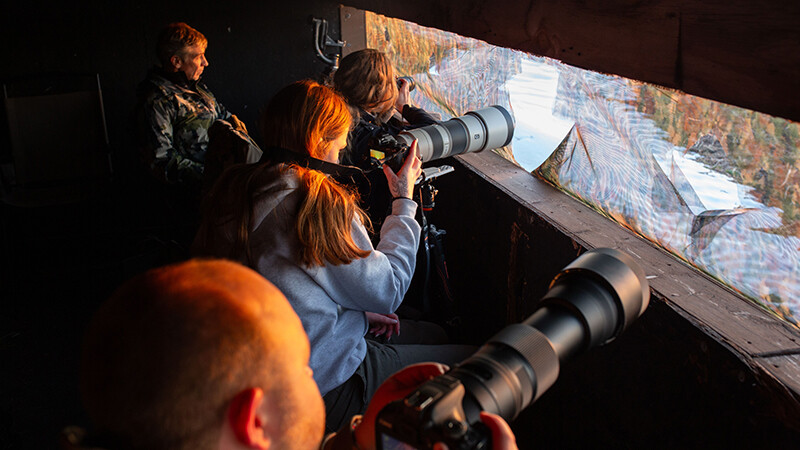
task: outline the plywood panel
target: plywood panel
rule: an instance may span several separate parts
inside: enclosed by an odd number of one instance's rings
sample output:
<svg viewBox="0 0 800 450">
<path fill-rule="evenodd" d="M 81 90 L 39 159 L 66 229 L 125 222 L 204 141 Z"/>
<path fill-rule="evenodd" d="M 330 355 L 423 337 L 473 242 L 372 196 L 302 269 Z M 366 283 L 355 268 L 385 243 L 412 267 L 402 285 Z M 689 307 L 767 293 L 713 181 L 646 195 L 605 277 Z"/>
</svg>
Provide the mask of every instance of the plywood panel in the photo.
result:
<svg viewBox="0 0 800 450">
<path fill-rule="evenodd" d="M 601 2 L 588 2 L 577 0 L 514 0 L 502 2 L 488 2 L 480 0 L 407 0 L 402 2 L 382 0 L 350 0 L 349 5 L 479 39 L 498 45 L 558 59 L 568 64 L 600 72 L 615 74 L 680 90 L 696 95 L 794 120 L 800 120 L 800 102 L 794 101 L 793 93 L 800 87 L 800 16 L 800 2 L 773 0 L 758 2 L 743 0 L 700 2 L 685 0 L 654 0 L 650 1 L 612 0 Z"/>
<path fill-rule="evenodd" d="M 681 17 L 681 47 L 682 63 L 679 87 L 687 92 L 760 111 L 781 117 L 800 120 L 800 103 L 796 94 L 800 88 L 800 2 L 728 2 L 713 1 L 709 2 L 692 2 L 685 7 Z"/>
<path fill-rule="evenodd" d="M 345 42 L 341 56 L 343 57 L 354 51 L 362 49 L 366 47 L 366 39 L 365 16 L 364 10 L 343 6 L 340 8 L 341 40 Z"/>
</svg>

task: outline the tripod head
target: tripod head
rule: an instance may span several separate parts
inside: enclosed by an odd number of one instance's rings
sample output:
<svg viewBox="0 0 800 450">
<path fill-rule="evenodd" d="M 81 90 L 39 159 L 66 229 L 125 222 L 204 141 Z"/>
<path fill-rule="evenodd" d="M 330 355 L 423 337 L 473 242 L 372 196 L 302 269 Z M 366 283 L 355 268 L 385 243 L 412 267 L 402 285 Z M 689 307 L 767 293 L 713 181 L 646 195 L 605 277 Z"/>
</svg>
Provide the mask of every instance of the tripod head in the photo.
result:
<svg viewBox="0 0 800 450">
<path fill-rule="evenodd" d="M 438 190 L 432 185 L 432 181 L 436 178 L 454 171 L 454 167 L 447 165 L 443 165 L 435 167 L 424 168 L 421 176 L 416 180 L 415 185 L 419 186 L 420 192 L 420 206 L 423 211 L 431 212 L 435 204 L 434 200 Z"/>
</svg>

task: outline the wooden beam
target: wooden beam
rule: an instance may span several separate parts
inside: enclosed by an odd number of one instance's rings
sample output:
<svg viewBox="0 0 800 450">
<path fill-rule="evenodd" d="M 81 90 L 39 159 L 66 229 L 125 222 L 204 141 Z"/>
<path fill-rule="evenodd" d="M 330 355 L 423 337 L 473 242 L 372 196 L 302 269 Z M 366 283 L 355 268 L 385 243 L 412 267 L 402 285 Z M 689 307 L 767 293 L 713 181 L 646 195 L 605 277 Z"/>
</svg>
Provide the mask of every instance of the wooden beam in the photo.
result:
<svg viewBox="0 0 800 450">
<path fill-rule="evenodd" d="M 340 5 L 340 21 L 341 39 L 345 42 L 341 56 L 343 57 L 354 51 L 362 49 L 366 47 L 366 35 L 365 14 L 364 10 Z"/>
<path fill-rule="evenodd" d="M 766 442 L 778 447 L 794 444 L 800 431 L 800 387 L 798 376 L 800 349 L 796 332 L 777 318 L 669 254 L 492 152 L 467 154 L 441 161 L 457 169 L 437 182 L 438 194 L 432 220 L 438 228 L 447 230 L 446 247 L 448 269 L 467 338 L 484 340 L 508 323 L 521 322 L 534 311 L 554 275 L 587 248 L 612 247 L 629 253 L 648 274 L 652 298 L 647 312 L 612 344 L 594 349 L 564 365 L 558 381 L 537 403 L 526 410 L 512 425 L 520 443 L 533 442 L 545 447 L 646 447 L 657 441 L 662 448 L 732 445 L 760 447 Z"/>
</svg>

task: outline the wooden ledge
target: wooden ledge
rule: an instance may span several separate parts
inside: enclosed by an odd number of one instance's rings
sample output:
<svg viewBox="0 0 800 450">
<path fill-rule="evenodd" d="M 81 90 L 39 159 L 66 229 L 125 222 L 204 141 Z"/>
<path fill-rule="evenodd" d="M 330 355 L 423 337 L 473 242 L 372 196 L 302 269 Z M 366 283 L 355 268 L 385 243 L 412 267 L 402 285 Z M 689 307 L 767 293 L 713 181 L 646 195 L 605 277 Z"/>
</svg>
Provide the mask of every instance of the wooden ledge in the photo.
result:
<svg viewBox="0 0 800 450">
<path fill-rule="evenodd" d="M 772 379 L 784 388 L 790 403 L 785 406 L 791 410 L 800 412 L 800 335 L 790 326 L 705 274 L 678 259 L 627 229 L 604 217 L 580 202 L 492 152 L 481 152 L 455 157 L 463 165 L 529 209 L 536 215 L 586 248 L 610 247 L 627 252 L 638 260 L 648 275 L 651 291 L 651 301 L 663 302 L 709 337 L 725 346 L 739 359 L 752 369 L 757 379 L 767 382 Z"/>
</svg>

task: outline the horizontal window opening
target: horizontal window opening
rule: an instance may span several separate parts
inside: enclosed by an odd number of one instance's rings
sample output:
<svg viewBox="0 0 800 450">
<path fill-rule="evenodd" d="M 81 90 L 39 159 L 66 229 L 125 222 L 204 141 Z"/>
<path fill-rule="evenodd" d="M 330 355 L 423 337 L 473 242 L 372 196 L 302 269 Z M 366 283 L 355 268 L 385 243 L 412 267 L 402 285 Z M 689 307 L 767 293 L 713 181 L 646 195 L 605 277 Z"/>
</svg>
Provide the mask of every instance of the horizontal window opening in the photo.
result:
<svg viewBox="0 0 800 450">
<path fill-rule="evenodd" d="M 505 106 L 514 116 L 516 127 L 510 146 L 494 151 L 520 166 L 726 284 L 795 327 L 800 317 L 800 124 L 637 81 L 576 68 L 554 60 L 490 45 L 481 41 L 366 12 L 367 47 L 385 51 L 394 62 L 399 75 L 413 77 L 417 87 L 412 93 L 412 103 L 447 119 L 492 105 Z"/>
</svg>

